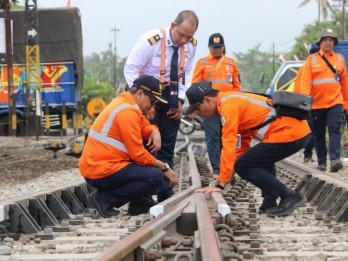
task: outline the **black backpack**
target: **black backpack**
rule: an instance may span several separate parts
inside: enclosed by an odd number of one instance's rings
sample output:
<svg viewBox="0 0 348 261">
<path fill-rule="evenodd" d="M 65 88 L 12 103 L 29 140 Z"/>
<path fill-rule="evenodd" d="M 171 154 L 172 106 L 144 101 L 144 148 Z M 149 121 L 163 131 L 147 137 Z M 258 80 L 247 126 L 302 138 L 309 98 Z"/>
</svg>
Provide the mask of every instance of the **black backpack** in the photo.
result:
<svg viewBox="0 0 348 261">
<path fill-rule="evenodd" d="M 272 96 L 270 95 L 259 93 L 255 93 L 253 94 L 261 95 L 267 97 L 272 101 L 272 105 L 268 100 L 267 103 L 268 105 L 275 108 L 276 114 L 262 123 L 251 129 L 253 130 L 259 129 L 272 122 L 277 118 L 281 116 L 286 116 L 296 118 L 302 120 L 308 119 L 310 111 L 311 111 L 312 107 L 313 98 L 310 96 L 298 93 L 291 92 L 287 91 L 275 91 Z"/>
</svg>

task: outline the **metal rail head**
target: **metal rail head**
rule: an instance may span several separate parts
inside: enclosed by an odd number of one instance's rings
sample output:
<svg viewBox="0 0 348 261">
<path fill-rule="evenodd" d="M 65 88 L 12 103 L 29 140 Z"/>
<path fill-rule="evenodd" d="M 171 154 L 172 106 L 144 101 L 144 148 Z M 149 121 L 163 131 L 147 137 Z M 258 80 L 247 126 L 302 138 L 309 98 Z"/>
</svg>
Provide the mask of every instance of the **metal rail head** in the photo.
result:
<svg viewBox="0 0 348 261">
<path fill-rule="evenodd" d="M 142 244 L 149 240 L 166 227 L 177 219 L 181 214 L 183 210 L 187 205 L 182 203 L 175 206 L 161 215 L 157 218 L 147 223 L 136 231 L 119 242 L 115 245 L 99 255 L 93 260 L 104 261 L 108 261 L 121 260 L 126 257 L 133 253 Z"/>
<path fill-rule="evenodd" d="M 206 196 L 202 193 L 195 194 L 196 206 L 196 212 L 198 227 L 200 246 L 201 257 L 203 261 L 223 260 L 222 255 L 220 248 L 220 244 L 217 236 L 207 204 L 205 197 Z"/>
<path fill-rule="evenodd" d="M 189 196 L 195 192 L 195 190 L 202 187 L 200 179 L 200 174 L 198 171 L 196 163 L 195 156 L 193 152 L 192 145 L 190 144 L 187 151 L 188 157 L 188 162 L 189 176 L 184 178 L 183 173 L 187 167 L 186 157 L 182 156 L 181 160 L 185 166 L 181 167 L 180 184 L 181 186 L 184 182 L 183 179 L 188 178 L 190 182 L 189 186 L 183 190 L 177 193 L 172 197 L 150 208 L 150 214 L 155 217 L 159 216 L 167 210 L 186 199 Z"/>
</svg>

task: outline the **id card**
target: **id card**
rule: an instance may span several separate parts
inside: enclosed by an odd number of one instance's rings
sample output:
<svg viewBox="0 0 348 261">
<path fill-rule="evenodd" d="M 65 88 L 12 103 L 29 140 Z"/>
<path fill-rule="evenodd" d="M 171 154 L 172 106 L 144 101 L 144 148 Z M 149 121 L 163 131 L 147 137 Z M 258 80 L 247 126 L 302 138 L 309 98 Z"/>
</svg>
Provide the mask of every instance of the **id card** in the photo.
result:
<svg viewBox="0 0 348 261">
<path fill-rule="evenodd" d="M 231 83 L 233 82 L 233 78 L 231 74 L 229 72 L 227 76 L 228 78 L 228 82 Z"/>
<path fill-rule="evenodd" d="M 335 77 L 337 82 L 340 82 L 340 77 L 339 73 L 336 72 Z"/>
<path fill-rule="evenodd" d="M 241 135 L 239 134 L 237 134 L 237 141 L 236 148 L 239 148 L 237 149 L 241 148 Z"/>
</svg>

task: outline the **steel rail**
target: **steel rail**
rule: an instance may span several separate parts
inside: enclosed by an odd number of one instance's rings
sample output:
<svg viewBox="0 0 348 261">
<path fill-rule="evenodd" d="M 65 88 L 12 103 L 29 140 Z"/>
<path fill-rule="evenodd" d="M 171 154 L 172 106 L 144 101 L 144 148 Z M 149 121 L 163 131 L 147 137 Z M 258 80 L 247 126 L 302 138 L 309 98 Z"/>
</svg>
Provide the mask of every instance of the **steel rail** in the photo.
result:
<svg viewBox="0 0 348 261">
<path fill-rule="evenodd" d="M 301 175 L 302 177 L 306 175 L 311 175 L 313 176 L 334 184 L 343 188 L 348 189 L 348 183 L 333 174 L 322 172 L 318 170 L 310 168 L 309 167 L 294 161 L 290 159 L 284 159 L 284 160 L 277 162 L 277 165 L 284 168 L 288 169 L 290 171 L 294 171 L 297 175 Z"/>
<path fill-rule="evenodd" d="M 196 203 L 196 211 L 198 227 L 200 248 L 201 258 L 204 261 L 219 261 L 223 260 L 222 253 L 221 253 L 219 240 L 217 236 L 207 204 L 205 196 L 203 193 L 197 193 L 194 195 Z"/>
<path fill-rule="evenodd" d="M 158 233 L 159 233 L 166 227 L 177 219 L 181 214 L 183 210 L 187 205 L 187 203 L 183 203 L 175 206 L 170 209 L 155 219 L 151 220 L 142 227 L 134 232 L 130 235 L 115 245 L 99 255 L 93 260 L 108 261 L 121 260 L 128 257 L 134 255 L 134 252 L 140 245 L 145 243 Z"/>
<path fill-rule="evenodd" d="M 186 189 L 180 192 L 179 192 L 174 196 L 154 206 L 150 209 L 150 214 L 155 217 L 156 217 L 165 212 L 165 211 L 179 203 L 195 192 L 196 189 L 201 188 L 200 174 L 199 174 L 196 163 L 195 156 L 192 149 L 193 144 L 189 144 L 188 148 L 189 168 L 189 173 L 191 181 L 191 185 Z"/>
<path fill-rule="evenodd" d="M 11 204 L 15 204 L 19 202 L 23 202 L 26 207 L 28 204 L 29 199 L 33 198 L 44 197 L 45 199 L 45 195 L 54 193 L 58 193 L 59 194 L 61 190 L 66 189 L 72 188 L 77 186 L 81 186 L 87 184 L 83 181 L 78 181 L 76 182 L 71 182 L 63 184 L 52 189 L 47 189 L 32 193 L 23 195 L 16 197 L 0 201 L 0 222 L 4 221 L 9 219 L 9 207 Z"/>
</svg>

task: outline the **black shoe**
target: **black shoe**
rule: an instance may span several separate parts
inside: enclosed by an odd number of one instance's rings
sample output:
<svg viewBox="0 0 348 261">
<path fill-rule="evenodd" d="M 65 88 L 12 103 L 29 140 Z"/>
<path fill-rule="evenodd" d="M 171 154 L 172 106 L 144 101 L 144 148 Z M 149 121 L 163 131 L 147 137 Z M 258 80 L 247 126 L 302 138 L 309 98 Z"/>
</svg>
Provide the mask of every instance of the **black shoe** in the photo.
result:
<svg viewBox="0 0 348 261">
<path fill-rule="evenodd" d="M 157 195 L 157 203 L 163 202 L 164 201 L 173 196 L 175 194 L 169 194 L 171 195 L 167 195 L 163 196 Z"/>
<path fill-rule="evenodd" d="M 337 160 L 332 160 L 331 163 L 330 172 L 337 172 L 341 169 L 342 169 L 343 166 L 341 161 L 339 160 L 341 159 L 335 159 Z"/>
<path fill-rule="evenodd" d="M 277 197 L 272 197 L 274 196 L 265 195 L 262 203 L 260 207 L 259 208 L 259 213 L 268 213 L 276 208 L 277 208 Z"/>
<path fill-rule="evenodd" d="M 144 196 L 139 199 L 132 200 L 129 204 L 128 209 L 128 214 L 132 216 L 148 213 L 150 208 L 158 203 L 154 200 L 153 200 L 151 196 Z"/>
<path fill-rule="evenodd" d="M 95 191 L 88 195 L 88 200 L 90 203 L 98 212 L 103 218 L 108 218 L 113 216 L 117 216 L 120 212 L 117 210 L 113 209 L 112 205 L 107 202 L 99 195 L 98 191 Z"/>
<path fill-rule="evenodd" d="M 286 216 L 293 212 L 293 210 L 294 210 L 299 207 L 304 206 L 306 202 L 306 198 L 300 193 L 299 192 L 295 192 L 295 194 L 291 194 L 283 197 L 282 198 L 279 205 L 275 210 L 269 211 L 268 215 L 269 217 L 282 216 Z"/>
<path fill-rule="evenodd" d="M 231 183 L 230 181 L 231 186 L 235 186 L 237 183 L 237 179 L 234 175 L 234 177 L 232 177 Z"/>
<path fill-rule="evenodd" d="M 212 172 L 213 174 L 213 178 L 216 179 L 218 178 L 220 171 L 220 169 L 216 168 L 215 169 L 214 168 Z"/>
<path fill-rule="evenodd" d="M 305 157 L 304 159 L 304 163 L 313 162 L 315 161 L 311 158 L 313 157 Z"/>
<path fill-rule="evenodd" d="M 324 171 L 326 171 L 326 164 L 319 164 L 316 168 L 319 170 Z"/>
</svg>

